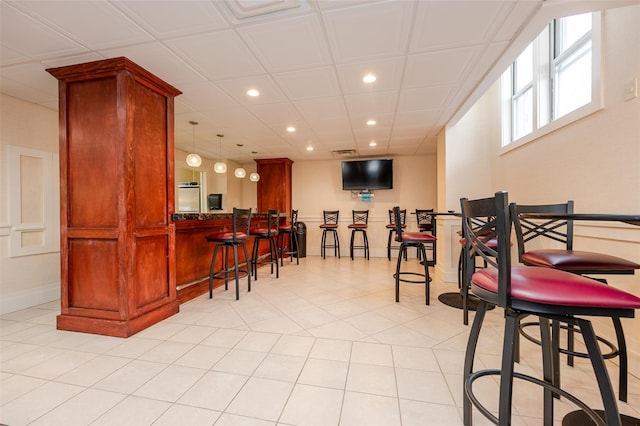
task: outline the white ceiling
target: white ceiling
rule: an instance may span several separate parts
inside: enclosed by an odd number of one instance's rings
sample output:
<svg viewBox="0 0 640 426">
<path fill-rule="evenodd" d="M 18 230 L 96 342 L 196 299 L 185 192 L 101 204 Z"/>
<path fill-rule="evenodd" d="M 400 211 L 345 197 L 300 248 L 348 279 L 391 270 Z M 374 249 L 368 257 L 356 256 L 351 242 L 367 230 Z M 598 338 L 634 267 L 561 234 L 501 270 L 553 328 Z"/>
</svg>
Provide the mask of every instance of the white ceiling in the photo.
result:
<svg viewBox="0 0 640 426">
<path fill-rule="evenodd" d="M 222 133 L 222 156 L 246 162 L 253 158 L 287 157 L 294 160 L 339 158 L 333 150 L 355 150 L 357 156 L 417 155 L 435 152 L 435 137 L 445 124 L 468 107 L 545 24 L 539 18 L 545 8 L 558 5 L 608 3 L 564 0 L 381 1 L 363 0 L 308 0 L 24 1 L 1 1 L 1 24 L 0 88 L 3 93 L 57 110 L 57 82 L 45 69 L 120 56 L 125 56 L 183 92 L 176 100 L 176 147 L 190 152 L 195 151 L 211 159 L 220 156 L 220 139 L 215 136 Z M 377 74 L 377 81 L 369 86 L 361 82 L 368 71 Z M 248 88 L 257 88 L 262 94 L 254 99 L 245 94 Z M 372 128 L 364 123 L 373 118 L 378 122 Z M 296 133 L 287 133 L 286 126 L 295 126 Z M 194 129 L 188 121 L 200 122 Z"/>
</svg>

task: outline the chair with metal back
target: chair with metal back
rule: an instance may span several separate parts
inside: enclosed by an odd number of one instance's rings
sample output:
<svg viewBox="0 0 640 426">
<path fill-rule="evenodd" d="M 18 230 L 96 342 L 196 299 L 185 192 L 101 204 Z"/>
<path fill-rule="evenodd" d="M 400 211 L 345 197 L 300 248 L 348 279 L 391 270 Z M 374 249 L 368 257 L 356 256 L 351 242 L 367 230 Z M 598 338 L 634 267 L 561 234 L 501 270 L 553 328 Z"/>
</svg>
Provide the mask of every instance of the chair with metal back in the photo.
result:
<svg viewBox="0 0 640 426">
<path fill-rule="evenodd" d="M 369 248 L 367 232 L 369 210 L 352 210 L 352 223 L 348 225 L 348 229 L 351 229 L 350 250 L 350 254 L 351 260 L 354 260 L 354 249 L 363 249 L 364 257 L 369 261 Z M 354 245 L 356 233 L 362 233 L 362 245 Z"/>
<path fill-rule="evenodd" d="M 390 208 L 388 212 L 389 216 L 389 223 L 385 226 L 389 230 L 387 246 L 387 250 L 388 260 L 391 260 L 391 249 L 398 249 L 400 248 L 392 245 L 393 238 L 396 231 L 395 216 L 393 210 Z M 407 225 L 406 224 L 406 217 L 407 213 L 406 209 L 400 210 L 401 224 L 402 228 L 405 229 Z M 406 256 L 404 260 L 407 260 Z"/>
<path fill-rule="evenodd" d="M 297 237 L 298 210 L 291 210 L 290 223 L 281 225 L 279 228 L 278 239 L 278 245 L 280 253 L 280 266 L 284 266 L 283 260 L 285 255 L 289 255 L 291 263 L 295 254 L 297 264 L 299 265 L 298 246 L 299 248 Z M 284 240 L 288 235 L 288 241 Z"/>
<path fill-rule="evenodd" d="M 340 243 L 338 233 L 339 210 L 331 211 L 323 210 L 323 223 L 319 226 L 322 230 L 321 247 L 321 256 L 326 260 L 326 248 L 334 248 L 334 257 L 336 254 L 339 259 L 340 257 Z M 327 234 L 331 234 L 333 238 L 333 244 L 327 244 Z"/>
<path fill-rule="evenodd" d="M 240 209 L 234 208 L 232 219 L 232 232 L 220 232 L 208 235 L 205 237 L 207 241 L 216 243 L 212 257 L 209 275 L 209 295 L 212 299 L 213 285 L 213 280 L 224 280 L 225 284 L 225 290 L 228 290 L 228 280 L 235 278 L 236 284 L 236 300 L 239 300 L 239 279 L 247 275 L 248 281 L 248 291 L 251 291 L 251 273 L 250 258 L 247 251 L 246 244 L 249 238 L 251 218 L 251 209 Z M 223 266 L 220 271 L 215 272 L 215 264 L 218 251 L 222 246 L 223 250 Z M 237 248 L 240 245 L 244 252 L 246 264 L 246 270 L 240 269 Z M 230 246 L 233 250 L 234 264 L 233 269 L 230 269 L 228 263 L 228 250 Z"/>
<path fill-rule="evenodd" d="M 417 225 L 419 232 L 428 232 L 435 237 L 436 235 L 436 229 L 435 222 L 434 209 L 416 209 L 415 212 L 417 223 Z M 428 262 L 429 266 L 435 266 L 436 262 L 436 241 L 435 239 L 430 243 L 428 248 L 431 253 L 431 258 Z M 418 259 L 421 259 L 421 255 L 418 251 Z M 427 259 L 425 256 L 425 260 Z"/>
<path fill-rule="evenodd" d="M 474 272 L 470 267 L 465 269 L 472 293 L 479 299 L 478 306 L 470 332 L 464 362 L 463 419 L 465 425 L 472 425 L 472 407 L 476 407 L 482 414 L 496 424 L 505 425 L 511 424 L 513 384 L 514 378 L 543 386 L 543 423 L 553 425 L 554 395 L 559 395 L 575 404 L 582 410 L 598 425 L 621 425 L 621 418 L 604 360 L 589 317 L 633 317 L 636 309 L 640 308 L 640 298 L 590 278 L 555 269 L 520 265 L 512 267 L 510 243 L 512 225 L 507 192 L 497 192 L 494 197 L 477 200 L 461 199 L 466 261 L 471 262 L 474 256 L 481 256 L 491 266 Z M 558 387 L 553 379 L 552 342 L 550 321 L 556 321 L 580 327 L 595 375 L 604 406 L 603 419 L 591 408 L 575 396 Z M 518 323 L 524 315 L 534 315 L 540 317 L 540 330 L 543 366 L 542 379 L 514 371 L 515 355 L 514 339 L 518 333 Z M 504 325 L 501 368 L 474 371 L 476 350 L 487 309 L 490 303 L 504 309 Z M 492 375 L 500 376 L 499 405 L 496 410 L 487 408 L 474 393 L 475 380 Z M 479 217 L 493 217 L 484 227 L 474 228 L 470 223 L 470 219 Z M 494 238 L 498 240 L 495 250 L 486 244 Z"/>
<path fill-rule="evenodd" d="M 637 263 L 611 255 L 588 251 L 573 250 L 573 220 L 549 219 L 537 220 L 524 217 L 529 213 L 554 213 L 569 214 L 573 213 L 574 204 L 571 200 L 566 203 L 538 205 L 523 205 L 512 203 L 510 207 L 518 246 L 519 261 L 524 265 L 551 268 L 581 275 L 586 275 L 605 283 L 606 279 L 593 277 L 593 275 L 614 274 L 632 274 L 640 267 Z M 627 372 L 628 368 L 626 344 L 619 317 L 612 317 L 617 339 L 617 346 L 602 337 L 597 339 L 609 347 L 610 352 L 604 355 L 605 359 L 619 357 L 619 400 L 627 401 Z M 574 328 L 567 324 L 568 335 L 566 348 L 559 348 L 554 354 L 558 363 L 559 353 L 567 354 L 568 365 L 573 365 L 573 357 L 587 358 L 588 354 L 576 351 L 574 347 Z M 546 240 L 562 244 L 561 248 L 538 248 L 528 250 L 527 245 L 533 241 Z M 537 339 L 526 332 L 526 328 L 538 324 L 534 321 L 520 324 L 520 334 L 529 340 L 538 343 Z M 560 380 L 559 369 L 555 369 L 556 380 Z"/>
<path fill-rule="evenodd" d="M 278 249 L 277 242 L 279 231 L 279 210 L 269 209 L 267 215 L 267 227 L 263 227 L 252 230 L 252 235 L 255 235 L 253 246 L 252 258 L 253 274 L 255 280 L 257 281 L 257 275 L 258 265 L 266 264 L 270 264 L 272 275 L 273 273 L 275 264 L 276 278 L 279 278 L 279 274 Z M 267 240 L 269 247 L 269 254 L 260 257 L 260 244 L 262 240 Z"/>
<path fill-rule="evenodd" d="M 429 306 L 430 294 L 430 283 L 431 279 L 429 275 L 428 262 L 421 262 L 424 267 L 424 273 L 405 271 L 401 272 L 401 265 L 403 257 L 407 258 L 407 250 L 411 247 L 416 248 L 418 252 L 426 259 L 425 244 L 432 243 L 436 238 L 429 233 L 417 232 L 404 232 L 402 225 L 401 211 L 399 207 L 394 207 L 393 210 L 395 218 L 396 230 L 396 240 L 400 245 L 398 252 L 396 271 L 394 275 L 395 281 L 395 296 L 396 302 L 399 302 L 399 296 L 400 282 L 423 284 L 425 285 L 425 304 Z M 420 277 L 419 281 L 406 278 L 400 278 L 406 275 L 412 275 Z"/>
</svg>

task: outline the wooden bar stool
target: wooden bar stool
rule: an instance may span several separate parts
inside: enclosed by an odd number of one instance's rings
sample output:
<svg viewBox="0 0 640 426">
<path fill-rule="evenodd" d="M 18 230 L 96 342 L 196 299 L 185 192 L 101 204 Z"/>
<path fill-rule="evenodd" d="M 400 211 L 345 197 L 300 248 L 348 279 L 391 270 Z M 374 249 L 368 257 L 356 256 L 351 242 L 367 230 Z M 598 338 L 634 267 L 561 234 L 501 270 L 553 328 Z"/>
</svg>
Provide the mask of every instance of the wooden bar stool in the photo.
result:
<svg viewBox="0 0 640 426">
<path fill-rule="evenodd" d="M 250 258 L 247 253 L 246 242 L 249 238 L 249 234 L 251 218 L 251 209 L 240 209 L 234 208 L 232 220 L 232 232 L 220 232 L 209 235 L 205 237 L 207 241 L 216 243 L 211 262 L 209 276 L 209 295 L 212 299 L 213 283 L 213 279 L 225 281 L 225 290 L 228 290 L 228 280 L 235 278 L 236 284 L 236 300 L 239 300 L 239 279 L 247 275 L 248 281 L 248 291 L 251 292 L 251 279 Z M 223 250 L 223 268 L 215 273 L 215 263 L 218 251 L 222 246 Z M 240 245 L 244 252 L 246 264 L 246 269 L 240 269 L 237 248 Z M 234 265 L 231 269 L 228 264 L 228 249 L 231 247 L 233 251 Z"/>
</svg>

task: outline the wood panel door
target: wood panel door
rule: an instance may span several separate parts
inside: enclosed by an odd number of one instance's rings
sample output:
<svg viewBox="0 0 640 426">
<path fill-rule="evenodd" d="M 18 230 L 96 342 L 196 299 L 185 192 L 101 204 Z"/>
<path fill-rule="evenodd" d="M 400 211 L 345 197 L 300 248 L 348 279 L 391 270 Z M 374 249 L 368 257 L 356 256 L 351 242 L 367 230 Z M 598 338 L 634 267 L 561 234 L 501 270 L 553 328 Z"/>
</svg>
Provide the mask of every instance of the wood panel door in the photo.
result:
<svg viewBox="0 0 640 426">
<path fill-rule="evenodd" d="M 127 337 L 177 312 L 179 308 L 176 297 L 175 274 L 175 230 L 170 218 L 174 208 L 174 151 L 173 130 L 174 98 L 181 92 L 125 58 L 117 58 L 47 70 L 59 80 L 60 169 L 61 181 L 61 313 L 56 320 L 59 329 Z"/>
</svg>

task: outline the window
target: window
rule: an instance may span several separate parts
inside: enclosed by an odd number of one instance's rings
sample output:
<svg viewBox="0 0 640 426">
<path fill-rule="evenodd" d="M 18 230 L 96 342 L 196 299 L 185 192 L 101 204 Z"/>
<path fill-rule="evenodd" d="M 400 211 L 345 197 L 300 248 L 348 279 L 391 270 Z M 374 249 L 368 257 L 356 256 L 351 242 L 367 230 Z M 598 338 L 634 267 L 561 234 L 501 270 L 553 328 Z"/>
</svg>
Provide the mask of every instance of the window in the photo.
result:
<svg viewBox="0 0 640 426">
<path fill-rule="evenodd" d="M 519 145 L 586 115 L 599 108 L 599 13 L 589 13 L 556 19 L 519 55 L 502 77 L 503 109 L 503 129 L 502 144 L 504 148 L 515 143 Z"/>
</svg>

